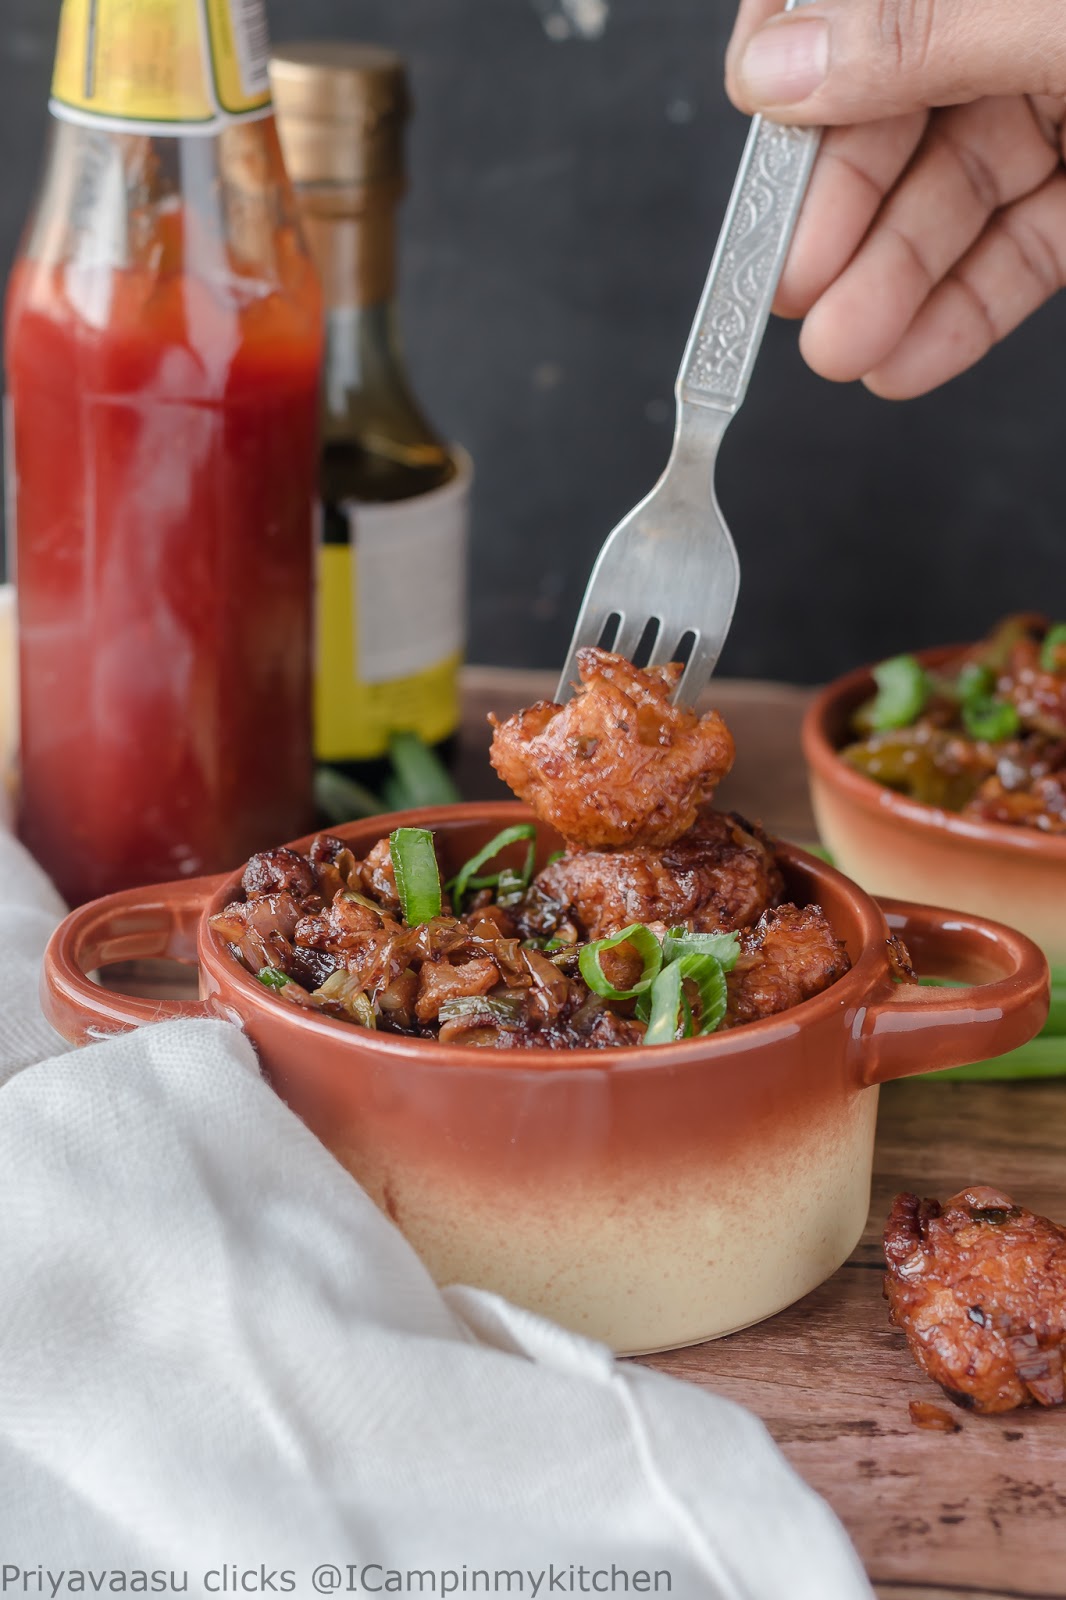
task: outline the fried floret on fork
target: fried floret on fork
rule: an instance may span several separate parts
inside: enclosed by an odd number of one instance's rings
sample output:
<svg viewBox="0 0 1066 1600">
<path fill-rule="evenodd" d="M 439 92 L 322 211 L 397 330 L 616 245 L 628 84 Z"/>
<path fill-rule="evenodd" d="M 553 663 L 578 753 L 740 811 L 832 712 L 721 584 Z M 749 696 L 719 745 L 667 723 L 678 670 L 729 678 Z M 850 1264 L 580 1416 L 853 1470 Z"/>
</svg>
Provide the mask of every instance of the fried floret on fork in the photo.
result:
<svg viewBox="0 0 1066 1600">
<path fill-rule="evenodd" d="M 559 921 L 571 918 L 584 938 L 597 939 L 637 921 L 666 928 L 681 924 L 701 932 L 729 931 L 747 925 L 781 898 L 783 883 L 771 845 L 758 829 L 738 817 L 706 810 L 684 836 L 662 850 L 639 848 L 609 852 L 589 851 L 569 852 L 540 873 L 534 884 L 538 893 L 532 904 L 556 908 Z M 536 928 L 530 925 L 529 932 L 554 931 L 550 927 Z"/>
<path fill-rule="evenodd" d="M 888 1267 L 884 1286 L 892 1321 L 905 1332 L 915 1361 L 958 1403 L 984 1413 L 996 1413 L 1034 1404 L 1056 1406 L 1064 1401 L 1063 1353 L 1066 1348 L 1066 1229 L 1016 1204 L 993 1187 L 973 1187 L 951 1197 L 944 1205 L 909 1194 L 898 1195 L 886 1226 L 884 1244 Z"/>
<path fill-rule="evenodd" d="M 565 706 L 543 701 L 500 723 L 493 718 L 492 763 L 499 775 L 541 820 L 554 826 L 572 848 L 596 850 L 641 846 L 663 848 L 692 828 L 698 809 L 733 765 L 733 739 L 716 711 L 702 716 L 669 701 L 683 670 L 680 664 L 641 670 L 622 657 L 596 648 L 577 652 L 581 687 Z"/>
<path fill-rule="evenodd" d="M 728 1004 L 724 1026 L 730 1027 L 779 1013 L 823 991 L 850 970 L 850 961 L 842 943 L 837 939 L 821 908 L 813 905 L 803 907 L 787 904 L 765 912 L 756 924 L 741 933 L 741 953 L 732 972 L 727 975 Z"/>
</svg>

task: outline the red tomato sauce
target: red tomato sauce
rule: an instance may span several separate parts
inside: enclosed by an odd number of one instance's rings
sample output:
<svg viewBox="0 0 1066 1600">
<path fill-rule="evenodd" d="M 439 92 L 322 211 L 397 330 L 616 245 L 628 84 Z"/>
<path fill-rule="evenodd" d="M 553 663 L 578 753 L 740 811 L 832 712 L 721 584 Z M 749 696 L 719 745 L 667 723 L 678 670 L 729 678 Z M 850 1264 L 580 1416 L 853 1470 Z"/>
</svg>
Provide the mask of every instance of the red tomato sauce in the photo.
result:
<svg viewBox="0 0 1066 1600">
<path fill-rule="evenodd" d="M 20 835 L 73 903 L 134 884 L 218 871 L 303 830 L 311 822 L 310 641 L 320 321 L 314 290 L 297 303 L 274 292 L 226 300 L 195 277 L 48 265 L 22 260 L 9 289 L 6 351 L 20 637 L 21 761 Z"/>
</svg>

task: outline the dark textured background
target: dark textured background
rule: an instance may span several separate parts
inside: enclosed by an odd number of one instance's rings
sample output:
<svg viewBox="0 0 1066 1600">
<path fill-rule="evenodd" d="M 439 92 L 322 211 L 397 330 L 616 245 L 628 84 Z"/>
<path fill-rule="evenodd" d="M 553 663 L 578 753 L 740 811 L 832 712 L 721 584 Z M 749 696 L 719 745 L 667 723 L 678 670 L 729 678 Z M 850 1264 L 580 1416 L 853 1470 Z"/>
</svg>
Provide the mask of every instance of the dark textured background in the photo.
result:
<svg viewBox="0 0 1066 1600">
<path fill-rule="evenodd" d="M 606 26 L 594 38 L 567 24 L 567 12 L 593 17 L 605 0 L 267 0 L 274 37 L 341 34 L 393 43 L 410 58 L 418 108 L 411 146 L 412 189 L 404 217 L 403 293 L 407 350 L 419 390 L 436 420 L 473 451 L 479 472 L 472 571 L 472 659 L 549 666 L 560 660 L 592 556 L 613 522 L 655 479 L 670 445 L 672 383 L 746 130 L 721 91 L 721 61 L 733 11 L 732 0 L 609 0 Z M 809 682 L 902 647 L 975 634 L 1004 609 L 1036 606 L 1066 616 L 1066 302 L 1059 299 L 973 373 L 924 401 L 896 407 L 816 379 L 800 363 L 791 326 L 772 326 L 748 404 L 726 441 L 720 472 L 720 496 L 742 554 L 742 597 L 722 670 Z M 59 0 L 0 0 L 0 271 L 6 271 L 36 180 Z"/>
</svg>

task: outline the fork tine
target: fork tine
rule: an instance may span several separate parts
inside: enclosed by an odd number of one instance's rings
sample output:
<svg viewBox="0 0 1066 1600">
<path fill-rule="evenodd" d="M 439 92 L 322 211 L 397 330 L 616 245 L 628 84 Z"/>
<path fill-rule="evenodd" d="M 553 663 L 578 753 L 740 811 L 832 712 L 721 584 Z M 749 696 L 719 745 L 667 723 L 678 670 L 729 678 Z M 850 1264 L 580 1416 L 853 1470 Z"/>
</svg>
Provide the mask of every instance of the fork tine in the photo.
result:
<svg viewBox="0 0 1066 1600">
<path fill-rule="evenodd" d="M 679 703 L 694 705 L 700 694 L 705 687 L 713 671 L 715 656 L 706 643 L 706 635 L 701 634 L 696 637 L 674 698 Z"/>
<path fill-rule="evenodd" d="M 720 649 L 715 648 L 713 638 L 701 633 L 696 639 L 687 665 L 674 696 L 675 702 L 694 705 L 709 681 L 716 665 Z"/>
<path fill-rule="evenodd" d="M 660 625 L 658 636 L 647 663 L 647 667 L 656 667 L 665 665 L 676 659 L 675 651 L 679 641 L 676 630 Z"/>
<path fill-rule="evenodd" d="M 639 614 L 622 615 L 617 635 L 612 646 L 612 652 L 631 660 L 643 636 L 646 623 L 645 618 Z"/>
<path fill-rule="evenodd" d="M 610 617 L 617 613 L 616 608 L 602 604 L 590 603 L 591 592 L 587 591 L 575 628 L 556 692 L 557 702 L 566 702 L 572 694 L 572 685 L 578 680 L 577 657 L 580 648 L 597 644 Z"/>
</svg>

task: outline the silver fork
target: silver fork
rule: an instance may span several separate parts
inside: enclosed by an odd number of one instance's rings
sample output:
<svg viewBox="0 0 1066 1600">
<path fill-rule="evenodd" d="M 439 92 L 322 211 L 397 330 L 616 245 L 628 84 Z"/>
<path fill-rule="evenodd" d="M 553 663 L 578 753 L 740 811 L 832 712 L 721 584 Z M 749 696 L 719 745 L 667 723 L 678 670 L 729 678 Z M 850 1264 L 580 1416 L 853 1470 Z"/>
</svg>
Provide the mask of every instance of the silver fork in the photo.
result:
<svg viewBox="0 0 1066 1600">
<path fill-rule="evenodd" d="M 677 407 L 673 447 L 667 467 L 653 490 L 610 533 L 593 567 L 556 695 L 561 702 L 571 694 L 578 648 L 599 643 L 612 616 L 620 619 L 610 648 L 630 658 L 647 632 L 651 648 L 648 666 L 676 660 L 681 642 L 692 639 L 688 661 L 674 699 L 694 701 L 715 667 L 731 623 L 739 585 L 738 554 L 715 497 L 714 472 L 720 441 L 745 396 L 818 148 L 821 130 L 785 127 L 754 118 L 727 213 L 675 387 Z M 788 0 L 787 11 L 810 0 Z"/>
</svg>

